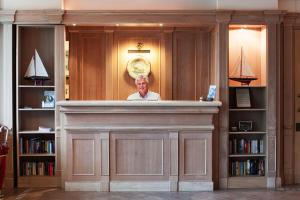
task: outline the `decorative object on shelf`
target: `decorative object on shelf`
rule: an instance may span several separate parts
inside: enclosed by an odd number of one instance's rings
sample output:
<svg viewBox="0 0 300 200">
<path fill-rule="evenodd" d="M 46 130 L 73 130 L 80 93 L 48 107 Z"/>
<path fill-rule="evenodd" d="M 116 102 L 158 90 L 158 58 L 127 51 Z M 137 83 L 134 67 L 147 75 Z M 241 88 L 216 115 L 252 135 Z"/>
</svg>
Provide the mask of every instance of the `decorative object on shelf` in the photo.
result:
<svg viewBox="0 0 300 200">
<path fill-rule="evenodd" d="M 42 108 L 54 108 L 55 106 L 55 96 L 54 91 L 49 91 L 48 90 L 44 91 L 44 93 L 42 103 Z"/>
<path fill-rule="evenodd" d="M 38 129 L 38 131 L 43 132 L 50 132 L 54 130 L 54 129 L 49 127 L 39 126 Z"/>
<path fill-rule="evenodd" d="M 135 79 L 140 75 L 148 76 L 149 75 L 151 70 L 151 66 L 150 61 L 143 57 L 139 55 L 140 56 L 135 57 L 128 62 L 127 67 L 128 74 L 134 79 Z"/>
<path fill-rule="evenodd" d="M 68 100 L 69 100 L 70 97 L 69 92 L 69 41 L 65 41 L 65 46 L 64 44 L 65 48 L 65 99 Z"/>
<path fill-rule="evenodd" d="M 254 73 L 251 71 L 251 67 L 246 63 L 246 59 L 243 52 L 243 47 L 241 47 L 241 51 L 236 63 L 235 63 L 233 71 L 230 75 L 229 78 L 230 80 L 237 81 L 241 83 L 241 85 L 249 85 L 253 80 L 257 80 Z"/>
<path fill-rule="evenodd" d="M 41 59 L 36 49 L 35 50 L 33 57 L 32 57 L 29 65 L 24 76 L 25 79 L 28 79 L 33 80 L 35 85 L 42 85 L 44 80 L 48 80 L 49 78 L 49 76 Z"/>
<path fill-rule="evenodd" d="M 253 129 L 252 124 L 254 123 L 251 121 L 239 121 L 239 131 L 252 131 Z"/>
<path fill-rule="evenodd" d="M 207 100 L 210 101 L 214 100 L 216 96 L 216 85 L 210 85 L 209 90 L 207 97 Z"/>
<path fill-rule="evenodd" d="M 210 85 L 207 97 L 202 96 L 200 97 L 200 101 L 213 101 L 215 99 L 216 93 L 216 85 Z"/>
<path fill-rule="evenodd" d="M 232 126 L 231 129 L 231 131 L 235 132 L 239 130 L 238 129 L 236 126 Z"/>
<path fill-rule="evenodd" d="M 137 49 L 135 50 L 128 50 L 128 53 L 150 53 L 150 50 L 146 50 L 142 49 L 144 45 L 142 42 L 137 43 L 137 47 L 136 45 Z"/>
<path fill-rule="evenodd" d="M 236 106 L 239 107 L 243 108 L 247 108 L 251 107 L 250 94 L 249 88 L 236 88 Z"/>
</svg>

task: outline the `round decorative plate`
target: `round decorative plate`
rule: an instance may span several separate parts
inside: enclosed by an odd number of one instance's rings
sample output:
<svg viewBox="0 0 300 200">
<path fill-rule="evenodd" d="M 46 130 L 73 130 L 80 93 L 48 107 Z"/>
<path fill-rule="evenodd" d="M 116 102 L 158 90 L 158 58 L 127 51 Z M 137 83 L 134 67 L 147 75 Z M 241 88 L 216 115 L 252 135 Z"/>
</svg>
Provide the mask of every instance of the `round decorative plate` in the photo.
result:
<svg viewBox="0 0 300 200">
<path fill-rule="evenodd" d="M 136 57 L 130 60 L 129 61 L 127 65 L 127 70 L 130 76 L 135 79 L 141 74 L 145 76 L 148 76 L 151 70 L 151 65 L 150 63 L 146 58 L 139 56 L 140 57 Z"/>
</svg>

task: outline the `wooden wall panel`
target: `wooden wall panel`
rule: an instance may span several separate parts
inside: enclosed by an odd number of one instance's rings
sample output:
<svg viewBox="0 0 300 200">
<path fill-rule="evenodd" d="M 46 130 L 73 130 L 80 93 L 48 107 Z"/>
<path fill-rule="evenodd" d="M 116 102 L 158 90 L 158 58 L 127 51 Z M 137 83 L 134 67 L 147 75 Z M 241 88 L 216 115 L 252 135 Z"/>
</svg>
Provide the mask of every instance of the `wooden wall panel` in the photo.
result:
<svg viewBox="0 0 300 200">
<path fill-rule="evenodd" d="M 100 100 L 105 99 L 106 79 L 106 75 L 105 71 L 106 67 L 106 62 L 105 56 L 106 51 L 105 42 L 106 40 L 104 32 L 97 31 L 93 32 L 77 31 L 75 32 L 70 32 L 69 41 L 70 39 L 70 58 L 69 62 L 70 76 L 70 99 L 75 100 Z"/>
<path fill-rule="evenodd" d="M 151 64 L 151 72 L 149 76 L 150 82 L 149 86 L 150 90 L 158 93 L 161 93 L 161 75 L 161 67 L 162 69 L 161 60 L 161 41 L 162 35 L 160 31 L 148 31 L 115 31 L 115 46 L 117 53 L 117 68 L 114 75 L 117 79 L 117 84 L 114 89 L 114 99 L 119 100 L 126 100 L 129 95 L 136 91 L 136 87 L 134 81 L 134 79 L 130 77 L 126 69 L 129 60 L 137 56 L 141 56 L 149 60 Z M 150 53 L 137 54 L 133 53 L 128 53 L 128 50 L 137 50 L 136 44 L 140 42 L 144 44 L 143 50 L 144 49 L 150 50 Z"/>
<path fill-rule="evenodd" d="M 72 146 L 73 152 L 73 175 L 94 175 L 95 173 L 94 164 L 95 166 L 95 158 L 94 160 L 95 154 L 95 150 L 94 152 L 95 146 L 95 141 L 93 140 L 89 140 L 85 139 L 83 140 L 77 139 L 72 140 L 73 144 Z"/>
<path fill-rule="evenodd" d="M 198 100 L 200 96 L 206 95 L 210 81 L 210 36 L 209 32 L 204 31 L 200 31 L 196 29 L 189 30 L 179 31 L 174 32 L 173 47 L 173 100 Z"/>
<path fill-rule="evenodd" d="M 131 133 L 119 133 L 115 132 L 111 134 L 110 141 L 110 167 L 111 180 L 167 180 L 170 172 L 170 151 L 169 144 L 170 144 L 167 133 L 156 133 L 155 135 L 152 133 L 139 132 Z"/>
<path fill-rule="evenodd" d="M 211 157 L 212 153 L 211 145 L 212 143 L 211 133 L 207 132 L 208 133 L 190 132 L 185 131 L 180 133 L 179 138 L 179 164 L 180 162 L 179 171 L 179 181 L 190 180 L 204 180 L 211 181 L 212 171 L 212 160 L 207 160 L 207 158 Z"/>
<path fill-rule="evenodd" d="M 66 177 L 68 181 L 85 180 L 87 179 L 100 180 L 101 164 L 101 150 L 100 135 L 92 132 L 89 134 L 73 131 L 68 133 L 67 140 L 68 149 L 66 153 L 67 153 L 68 164 L 67 169 L 68 169 L 66 173 L 68 177 Z"/>
<path fill-rule="evenodd" d="M 134 79 L 129 76 L 126 69 L 129 60 L 138 55 L 127 52 L 131 49 L 137 49 L 136 45 L 140 42 L 144 44 L 143 49 L 150 50 L 150 53 L 138 54 L 149 60 L 151 64 L 150 83 L 150 90 L 160 93 L 163 100 L 198 100 L 200 96 L 205 96 L 208 91 L 208 87 L 211 81 L 211 35 L 209 30 L 192 28 L 179 29 L 169 28 L 160 29 L 154 28 L 125 28 L 106 30 L 102 27 L 80 27 L 76 28 L 69 28 L 67 36 L 70 42 L 70 56 L 69 60 L 70 76 L 70 100 L 98 100 L 102 99 L 125 100 L 131 93 L 136 92 L 136 87 L 134 83 Z"/>
</svg>

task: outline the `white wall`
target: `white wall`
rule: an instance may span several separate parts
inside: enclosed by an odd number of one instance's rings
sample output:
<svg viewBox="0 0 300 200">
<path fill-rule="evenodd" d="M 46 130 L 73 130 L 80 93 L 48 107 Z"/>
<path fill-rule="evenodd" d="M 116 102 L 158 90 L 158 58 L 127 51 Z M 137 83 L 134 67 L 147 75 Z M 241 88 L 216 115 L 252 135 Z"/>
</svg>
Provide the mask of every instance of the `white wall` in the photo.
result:
<svg viewBox="0 0 300 200">
<path fill-rule="evenodd" d="M 0 125 L 3 124 L 4 118 L 3 120 L 4 116 L 3 110 L 4 112 L 4 107 L 3 103 L 4 99 L 2 93 L 4 85 L 3 80 L 3 67 L 4 69 L 3 62 L 3 26 L 4 25 L 0 24 Z"/>
<path fill-rule="evenodd" d="M 280 0 L 278 1 L 279 9 L 284 10 L 286 10 L 292 12 L 300 12 L 300 0 Z"/>
<path fill-rule="evenodd" d="M 226 9 L 245 10 L 269 10 L 273 9 L 273 10 L 278 8 L 278 0 L 217 0 L 217 9 Z"/>
<path fill-rule="evenodd" d="M 12 116 L 12 25 L 10 24 L 2 24 L 0 30 L 0 84 L 0 124 L 4 124 L 10 128 L 12 128 L 13 117 Z"/>
<path fill-rule="evenodd" d="M 62 4 L 63 0 L 1 0 L 0 1 L 2 1 L 2 9 L 13 10 L 20 9 L 25 10 L 44 9 L 62 9 Z"/>
<path fill-rule="evenodd" d="M 216 1 L 218 0 L 128 0 L 83 0 L 65 0 L 65 9 L 70 10 L 96 10 L 94 9 L 101 10 L 175 10 L 184 9 L 188 10 L 205 9 L 215 9 Z"/>
<path fill-rule="evenodd" d="M 25 10 L 36 9 L 56 9 L 79 10 L 201 10 L 224 9 L 236 9 L 249 10 L 260 9 L 278 9 L 278 1 L 300 1 L 298 0 L 128 0 L 61 0 L 0 0 L 0 8 L 2 5 L 2 9 L 21 9 Z"/>
</svg>

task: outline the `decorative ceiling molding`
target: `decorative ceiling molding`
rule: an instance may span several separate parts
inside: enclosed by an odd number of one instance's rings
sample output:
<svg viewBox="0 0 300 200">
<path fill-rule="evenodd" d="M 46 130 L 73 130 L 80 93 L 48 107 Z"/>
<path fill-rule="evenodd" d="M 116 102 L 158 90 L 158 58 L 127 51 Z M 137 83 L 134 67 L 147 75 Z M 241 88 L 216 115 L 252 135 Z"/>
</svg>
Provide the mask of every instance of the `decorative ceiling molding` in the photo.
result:
<svg viewBox="0 0 300 200">
<path fill-rule="evenodd" d="M 215 23 L 216 10 L 208 11 L 90 11 L 66 10 L 65 13 L 63 23 L 69 25 L 73 24 L 94 25 L 114 26 L 117 24 L 124 26 L 157 26 L 158 24 L 162 24 L 165 26 L 193 26 L 198 25 Z"/>
<path fill-rule="evenodd" d="M 61 24 L 62 22 L 64 11 L 65 10 L 17 10 L 15 15 L 15 19 L 14 23 L 17 24 Z"/>
<path fill-rule="evenodd" d="M 72 25 L 74 24 L 82 26 L 86 25 L 101 26 L 150 26 L 161 26 L 161 24 L 165 27 L 185 27 L 209 25 L 213 25 L 217 23 L 240 24 L 256 24 L 279 23 L 290 14 L 280 10 L 256 11 L 244 11 L 222 10 L 186 10 L 152 11 L 148 10 L 144 11 L 120 11 L 116 10 L 112 11 L 80 10 L 18 10 L 16 11 L 0 10 L 0 23 L 31 24 L 59 24 Z"/>
<path fill-rule="evenodd" d="M 0 23 L 12 23 L 14 22 L 15 12 L 17 11 L 13 10 L 0 10 Z"/>
</svg>

